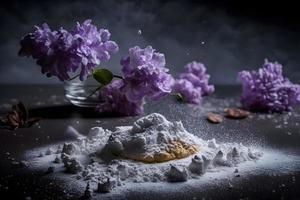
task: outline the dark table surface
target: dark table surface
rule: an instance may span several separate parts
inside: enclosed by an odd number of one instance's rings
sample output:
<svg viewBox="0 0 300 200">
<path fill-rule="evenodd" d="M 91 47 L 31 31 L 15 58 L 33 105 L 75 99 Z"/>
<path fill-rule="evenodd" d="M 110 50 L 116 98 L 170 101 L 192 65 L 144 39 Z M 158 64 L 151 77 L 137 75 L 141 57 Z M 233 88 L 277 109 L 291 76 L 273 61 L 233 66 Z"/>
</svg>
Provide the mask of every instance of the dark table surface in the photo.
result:
<svg viewBox="0 0 300 200">
<path fill-rule="evenodd" d="M 97 115 L 92 110 L 79 108 L 72 105 L 65 100 L 63 86 L 49 85 L 1 85 L 0 90 L 0 113 L 4 114 L 9 110 L 11 105 L 20 100 L 29 107 L 31 116 L 39 116 L 43 118 L 37 126 L 10 131 L 0 128 L 0 185 L 1 197 L 6 196 L 10 199 L 77 199 L 83 194 L 75 190 L 70 190 L 69 186 L 47 176 L 42 172 L 32 170 L 28 168 L 14 165 L 14 161 L 21 161 L 26 151 L 49 144 L 70 140 L 72 136 L 64 133 L 70 124 L 83 134 L 87 134 L 90 127 L 99 126 L 110 129 L 120 125 L 130 125 L 138 117 L 106 117 Z M 217 141 L 226 142 L 241 142 L 247 145 L 258 145 L 264 148 L 275 149 L 288 155 L 300 156 L 300 112 L 298 108 L 294 112 L 281 114 L 272 114 L 252 113 L 250 118 L 242 120 L 235 120 L 225 119 L 223 123 L 214 125 L 207 122 L 205 115 L 208 111 L 216 111 L 221 113 L 225 107 L 239 106 L 238 100 L 241 88 L 234 86 L 217 86 L 216 93 L 210 97 L 206 97 L 202 105 L 194 106 L 177 103 L 170 96 L 159 102 L 151 102 L 145 105 L 145 114 L 156 112 L 163 114 L 170 120 L 181 120 L 188 131 L 193 133 L 204 139 L 216 138 Z M 267 173 L 255 174 L 240 177 L 232 180 L 233 187 L 225 187 L 222 181 L 217 184 L 209 184 L 204 188 L 197 188 L 187 184 L 186 188 L 180 191 L 166 192 L 151 188 L 137 187 L 115 197 L 125 199 L 256 199 L 300 199 L 300 165 L 296 163 L 291 172 L 285 173 L 271 170 Z M 101 195 L 95 197 L 101 199 Z"/>
</svg>

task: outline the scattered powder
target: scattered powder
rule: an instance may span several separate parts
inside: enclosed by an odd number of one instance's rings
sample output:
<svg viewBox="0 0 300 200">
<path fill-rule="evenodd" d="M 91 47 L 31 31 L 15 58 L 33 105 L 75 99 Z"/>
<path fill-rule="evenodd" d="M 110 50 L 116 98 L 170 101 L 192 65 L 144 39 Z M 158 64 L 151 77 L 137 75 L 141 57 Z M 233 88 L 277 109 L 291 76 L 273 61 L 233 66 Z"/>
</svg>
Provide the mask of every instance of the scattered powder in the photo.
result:
<svg viewBox="0 0 300 200">
<path fill-rule="evenodd" d="M 82 183 L 88 184 L 88 192 L 92 186 L 94 191 L 103 192 L 110 192 L 113 188 L 131 183 L 160 182 L 182 182 L 191 179 L 198 179 L 206 173 L 216 173 L 225 168 L 231 168 L 232 173 L 236 169 L 239 164 L 252 161 L 257 161 L 263 156 L 262 152 L 246 147 L 241 144 L 233 143 L 219 143 L 214 139 L 206 141 L 186 131 L 181 122 L 170 122 L 161 114 L 153 113 L 153 114 L 140 118 L 131 126 L 125 126 L 117 127 L 114 132 L 98 127 L 91 128 L 87 136 L 79 135 L 75 129 L 69 127 L 67 131 L 74 131 L 74 134 L 78 136 L 78 140 L 58 145 L 54 145 L 43 150 L 36 150 L 29 153 L 27 157 L 31 159 L 31 167 L 41 167 L 45 172 L 53 175 L 58 174 L 71 177 Z M 162 152 L 169 152 L 173 157 L 167 162 L 163 162 L 165 159 L 153 159 L 150 163 L 145 159 L 139 159 L 148 156 L 153 156 L 158 155 Z M 177 152 L 185 154 L 180 156 L 176 156 Z M 180 141 L 179 144 L 174 144 L 174 141 Z M 175 151 L 177 147 L 182 151 Z M 194 151 L 185 151 L 190 148 Z M 179 157 L 183 159 L 175 159 Z"/>
</svg>

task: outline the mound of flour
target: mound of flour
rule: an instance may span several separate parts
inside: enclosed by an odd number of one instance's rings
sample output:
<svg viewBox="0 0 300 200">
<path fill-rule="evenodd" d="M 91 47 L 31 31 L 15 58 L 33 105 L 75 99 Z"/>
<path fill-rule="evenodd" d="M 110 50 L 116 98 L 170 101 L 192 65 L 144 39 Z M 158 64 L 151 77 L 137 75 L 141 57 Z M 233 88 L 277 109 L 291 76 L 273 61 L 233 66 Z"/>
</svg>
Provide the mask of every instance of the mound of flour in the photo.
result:
<svg viewBox="0 0 300 200">
<path fill-rule="evenodd" d="M 225 167 L 235 167 L 244 162 L 257 161 L 263 154 L 241 144 L 233 143 L 218 143 L 214 139 L 206 141 L 186 131 L 181 122 L 170 122 L 161 114 L 153 113 L 153 114 L 140 118 L 131 126 L 125 126 L 117 127 L 114 132 L 98 127 L 91 128 L 87 136 L 81 136 L 75 141 L 58 145 L 53 145 L 49 148 L 43 150 L 35 151 L 35 155 L 31 158 L 31 162 L 48 172 L 54 175 L 63 173 L 67 176 L 74 177 L 78 181 L 82 181 L 82 183 L 89 183 L 88 189 L 92 188 L 96 191 L 101 192 L 109 192 L 112 188 L 129 183 L 142 182 L 180 182 L 199 178 L 206 173 L 215 173 Z M 161 152 L 165 152 L 171 154 L 176 157 L 176 149 L 186 153 L 181 159 L 171 159 L 166 162 L 156 162 L 146 163 L 141 159 L 135 159 L 145 156 L 157 155 Z M 193 152 L 186 149 L 193 148 Z M 174 144 L 175 141 L 181 144 Z"/>
<path fill-rule="evenodd" d="M 199 144 L 197 144 L 197 138 L 193 135 L 186 131 L 181 122 L 170 122 L 163 116 L 157 113 L 153 113 L 134 122 L 133 126 L 122 127 L 118 127 L 116 131 L 111 134 L 107 143 L 100 155 L 105 158 L 110 157 L 112 154 L 118 156 L 148 163 L 163 162 L 175 159 L 178 159 L 186 157 L 196 153 L 199 149 Z"/>
</svg>

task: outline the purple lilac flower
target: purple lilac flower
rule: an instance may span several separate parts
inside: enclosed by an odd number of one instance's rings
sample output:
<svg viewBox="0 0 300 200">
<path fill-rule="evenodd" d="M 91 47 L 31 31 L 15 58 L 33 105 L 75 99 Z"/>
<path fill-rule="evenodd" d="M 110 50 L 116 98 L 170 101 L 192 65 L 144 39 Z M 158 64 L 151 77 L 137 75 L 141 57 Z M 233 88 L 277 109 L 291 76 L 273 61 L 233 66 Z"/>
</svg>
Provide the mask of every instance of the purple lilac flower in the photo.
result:
<svg viewBox="0 0 300 200">
<path fill-rule="evenodd" d="M 130 101 L 127 97 L 123 91 L 124 85 L 124 81 L 122 80 L 114 80 L 113 82 L 101 90 L 100 89 L 100 94 L 99 94 L 102 101 L 96 108 L 99 113 L 109 113 L 109 114 L 113 113 L 124 116 L 130 116 L 139 115 L 143 113 L 143 100 L 139 101 Z"/>
<path fill-rule="evenodd" d="M 202 99 L 202 95 L 201 94 L 202 92 L 201 87 L 194 87 L 192 83 L 189 81 L 185 79 L 178 79 L 177 81 L 176 79 L 174 86 L 173 85 L 173 90 L 181 94 L 186 102 L 190 103 L 197 104 L 201 103 Z"/>
<path fill-rule="evenodd" d="M 172 76 L 167 72 L 169 71 L 165 66 L 165 58 L 163 54 L 155 52 L 155 49 L 149 46 L 143 49 L 137 46 L 129 49 L 129 55 L 121 60 L 121 65 L 123 66 L 122 71 L 124 74 L 124 89 L 126 93 L 127 98 L 131 101 L 141 101 L 144 97 L 148 97 L 154 100 L 158 99 L 172 91 L 172 86 L 174 81 Z"/>
<path fill-rule="evenodd" d="M 47 24 L 44 24 L 40 27 L 36 26 L 36 30 L 32 33 L 27 34 L 21 41 L 21 50 L 19 51 L 19 55 L 32 56 L 42 68 L 42 72 L 48 75 L 46 76 L 57 76 L 62 81 L 70 79 L 69 74 L 79 71 L 81 80 L 83 80 L 91 73 L 92 69 L 101 64 L 101 62 L 108 61 L 110 58 L 110 54 L 118 52 L 118 46 L 114 41 L 110 41 L 110 34 L 108 30 L 104 29 L 97 29 L 97 27 L 91 24 L 91 20 L 86 20 L 83 24 L 77 23 L 75 29 L 69 32 L 62 28 L 57 31 L 51 31 Z"/>
<path fill-rule="evenodd" d="M 291 83 L 287 78 L 283 77 L 282 70 L 282 65 L 276 62 L 272 63 L 265 59 L 263 66 L 257 71 L 241 71 L 238 75 L 238 80 L 242 82 L 243 86 L 243 92 L 241 98 L 241 102 L 244 107 L 250 110 L 261 111 L 265 111 L 278 112 L 287 111 L 291 110 L 293 106 L 300 103 L 300 85 Z"/>
<path fill-rule="evenodd" d="M 197 104 L 201 103 L 202 97 L 210 94 L 214 92 L 214 86 L 208 84 L 210 76 L 206 73 L 206 69 L 204 65 L 201 63 L 197 62 L 193 62 L 189 63 L 185 66 L 184 71 L 175 82 L 174 86 L 173 87 L 174 92 L 180 93 L 184 98 L 187 103 L 192 103 Z"/>
<path fill-rule="evenodd" d="M 114 81 L 110 84 L 100 91 L 99 97 L 104 101 L 97 106 L 98 113 L 116 113 L 120 115 L 130 116 L 133 115 L 139 115 L 143 113 L 143 106 L 145 98 L 146 97 L 156 100 L 165 95 L 171 92 L 174 80 L 170 74 L 168 74 L 168 70 L 165 66 L 165 59 L 163 54 L 158 53 L 150 46 L 143 49 L 137 46 L 129 49 L 129 55 L 121 61 L 123 76 L 123 80 Z"/>
</svg>

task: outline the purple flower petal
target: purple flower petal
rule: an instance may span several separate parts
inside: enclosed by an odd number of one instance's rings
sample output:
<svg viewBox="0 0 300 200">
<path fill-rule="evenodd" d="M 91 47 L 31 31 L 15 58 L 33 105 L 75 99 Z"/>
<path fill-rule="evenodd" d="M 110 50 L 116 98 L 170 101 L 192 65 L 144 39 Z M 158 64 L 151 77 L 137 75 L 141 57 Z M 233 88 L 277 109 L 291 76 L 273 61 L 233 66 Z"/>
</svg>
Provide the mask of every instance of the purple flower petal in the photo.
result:
<svg viewBox="0 0 300 200">
<path fill-rule="evenodd" d="M 173 89 L 174 91 L 179 93 L 185 97 L 185 99 L 188 103 L 192 103 L 197 104 L 201 103 L 202 96 L 205 96 L 210 94 L 214 92 L 214 90 L 215 90 L 213 85 L 209 85 L 209 81 L 210 75 L 206 74 L 206 70 L 205 66 L 201 63 L 199 63 L 194 61 L 192 62 L 187 64 L 184 69 L 184 73 L 180 74 L 179 79 L 175 81 L 175 83 Z"/>
<path fill-rule="evenodd" d="M 109 40 L 111 35 L 109 31 L 106 29 L 100 29 L 100 37 L 102 42 L 105 42 Z"/>
<path fill-rule="evenodd" d="M 97 30 L 97 27 L 91 24 L 91 20 L 87 20 L 82 23 L 83 24 L 77 23 L 75 29 L 69 32 L 62 28 L 57 31 L 51 31 L 47 24 L 43 24 L 42 27 L 36 27 L 36 30 L 32 33 L 27 34 L 21 41 L 21 48 L 18 55 L 32 56 L 42 68 L 42 72 L 50 76 L 57 76 L 62 81 L 67 80 L 70 78 L 68 74 L 73 73 L 77 70 L 79 70 L 81 80 L 84 80 L 91 71 L 94 68 L 102 62 L 109 60 L 112 53 L 116 53 L 118 50 L 118 45 L 113 41 L 109 41 L 110 35 L 109 31 L 105 29 Z"/>
<path fill-rule="evenodd" d="M 241 102 L 244 107 L 251 110 L 269 112 L 267 111 L 276 112 L 289 111 L 294 106 L 300 103 L 300 85 L 294 84 L 287 79 L 283 77 L 282 72 L 282 65 L 276 62 L 270 62 L 266 59 L 262 67 L 256 71 L 243 71 L 239 72 L 238 76 L 238 80 L 242 82 L 243 86 L 243 92 L 241 98 Z"/>
<path fill-rule="evenodd" d="M 101 113 L 107 113 L 111 114 L 113 113 L 124 116 L 130 116 L 139 115 L 143 113 L 143 104 L 144 104 L 143 100 L 139 101 L 130 101 L 127 97 L 123 91 L 124 84 L 123 80 L 116 80 L 107 86 L 102 90 L 100 92 L 99 96 L 102 101 L 97 107 L 97 111 Z"/>
<path fill-rule="evenodd" d="M 104 43 L 104 45 L 105 49 L 109 52 L 114 53 L 118 52 L 119 48 L 117 44 L 113 41 L 108 41 Z"/>
<path fill-rule="evenodd" d="M 137 46 L 129 49 L 129 56 L 121 60 L 122 67 L 122 72 L 124 73 L 126 93 L 128 99 L 132 101 L 141 101 L 144 97 L 148 97 L 154 100 L 158 99 L 162 97 L 171 92 L 173 83 L 174 81 L 171 75 L 167 73 L 168 69 L 165 66 L 165 62 L 164 55 L 156 52 L 150 45 L 144 49 Z"/>
<path fill-rule="evenodd" d="M 183 79 L 177 79 L 175 83 L 173 89 L 176 92 L 181 94 L 184 98 L 187 103 L 200 104 L 202 101 L 202 92 L 201 87 L 194 87 L 194 86 L 189 80 Z"/>
</svg>

